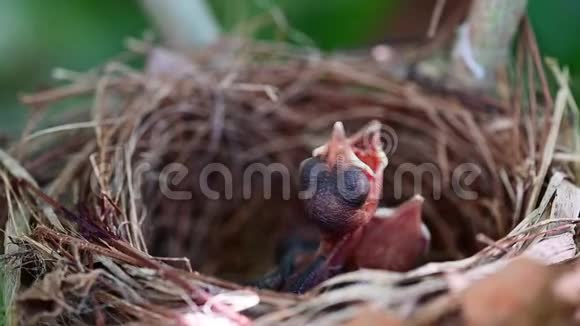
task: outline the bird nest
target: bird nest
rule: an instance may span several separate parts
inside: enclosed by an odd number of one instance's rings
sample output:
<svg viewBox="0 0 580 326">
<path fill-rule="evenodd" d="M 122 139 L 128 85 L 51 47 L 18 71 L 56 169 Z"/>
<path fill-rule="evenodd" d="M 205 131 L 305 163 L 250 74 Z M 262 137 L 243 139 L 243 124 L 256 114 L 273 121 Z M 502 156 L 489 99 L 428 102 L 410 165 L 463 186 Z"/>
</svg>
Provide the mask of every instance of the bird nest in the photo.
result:
<svg viewBox="0 0 580 326">
<path fill-rule="evenodd" d="M 229 40 L 191 57 L 147 45 L 141 48 L 147 63 L 142 71 L 130 67 L 143 56 L 133 54 L 82 74 L 61 74 L 70 79 L 65 85 L 21 98 L 33 111 L 33 119 L 21 140 L 8 153 L 0 152 L 2 219 L 7 220 L 5 231 L 6 295 L 11 322 L 54 324 L 200 324 L 213 322 L 270 324 L 341 323 L 408 323 L 458 322 L 490 318 L 496 300 L 502 297 L 508 307 L 494 315 L 498 318 L 522 318 L 553 284 L 554 312 L 569 311 L 570 294 L 560 290 L 569 269 L 544 266 L 569 260 L 575 256 L 574 228 L 578 215 L 579 191 L 552 162 L 564 109 L 571 100 L 565 74 L 554 68 L 560 91 L 553 102 L 537 53 L 524 49 L 499 100 L 388 76 L 388 67 L 369 56 L 323 56 L 317 52 L 275 44 L 247 43 Z M 262 290 L 243 285 L 274 267 L 279 244 L 294 235 L 316 240 L 317 233 L 304 219 L 295 184 L 299 163 L 324 141 L 335 121 L 341 121 L 352 132 L 374 119 L 383 123 L 382 141 L 390 163 L 385 172 L 383 204 L 394 205 L 419 193 L 425 198 L 424 219 L 433 236 L 427 264 L 405 274 L 367 269 L 338 276 L 302 296 Z M 48 127 L 35 124 L 51 106 L 72 107 Z"/>
</svg>

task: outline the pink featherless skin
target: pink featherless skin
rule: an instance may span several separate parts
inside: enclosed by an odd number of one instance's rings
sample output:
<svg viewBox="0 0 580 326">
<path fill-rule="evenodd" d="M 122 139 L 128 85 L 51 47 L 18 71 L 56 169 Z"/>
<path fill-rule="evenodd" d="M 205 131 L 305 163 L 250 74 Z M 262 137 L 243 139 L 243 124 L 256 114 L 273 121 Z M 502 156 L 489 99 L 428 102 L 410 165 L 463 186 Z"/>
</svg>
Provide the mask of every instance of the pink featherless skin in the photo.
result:
<svg viewBox="0 0 580 326">
<path fill-rule="evenodd" d="M 424 199 L 418 195 L 394 209 L 390 210 L 379 209 L 374 217 L 363 227 L 359 241 L 348 264 L 355 268 L 369 268 L 403 272 L 415 268 L 429 248 L 430 236 L 429 231 L 423 223 L 421 217 L 421 210 Z"/>
</svg>

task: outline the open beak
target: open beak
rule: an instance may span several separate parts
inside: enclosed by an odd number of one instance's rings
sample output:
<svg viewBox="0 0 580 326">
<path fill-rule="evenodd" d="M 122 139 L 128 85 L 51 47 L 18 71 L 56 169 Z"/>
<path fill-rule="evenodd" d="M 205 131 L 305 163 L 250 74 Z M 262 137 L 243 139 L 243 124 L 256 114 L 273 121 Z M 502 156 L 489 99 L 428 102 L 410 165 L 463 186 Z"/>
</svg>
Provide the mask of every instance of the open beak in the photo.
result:
<svg viewBox="0 0 580 326">
<path fill-rule="evenodd" d="M 387 165 L 387 159 L 380 142 L 380 137 L 381 125 L 378 121 L 374 121 L 352 136 L 347 138 L 342 122 L 339 121 L 334 124 L 332 133 L 329 141 L 324 145 L 317 148 L 313 151 L 313 156 L 322 156 L 329 167 L 350 165 L 360 167 L 370 177 L 374 177 L 377 173 L 382 171 Z"/>
<path fill-rule="evenodd" d="M 330 167 L 337 165 L 343 164 L 346 162 L 350 162 L 357 159 L 346 136 L 343 124 L 339 121 L 334 124 L 333 129 L 331 136 L 326 148 L 326 155 L 325 160 Z"/>
</svg>

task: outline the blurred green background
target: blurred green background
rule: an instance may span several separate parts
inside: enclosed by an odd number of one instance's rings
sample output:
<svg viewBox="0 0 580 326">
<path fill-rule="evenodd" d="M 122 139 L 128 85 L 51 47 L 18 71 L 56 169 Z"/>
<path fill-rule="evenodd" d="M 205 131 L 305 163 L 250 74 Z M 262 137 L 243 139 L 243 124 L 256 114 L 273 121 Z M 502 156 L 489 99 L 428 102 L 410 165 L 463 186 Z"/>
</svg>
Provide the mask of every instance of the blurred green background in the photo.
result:
<svg viewBox="0 0 580 326">
<path fill-rule="evenodd" d="M 15 134 L 21 129 L 27 113 L 26 108 L 18 104 L 18 95 L 48 87 L 51 83 L 51 70 L 57 66 L 80 71 L 88 69 L 106 60 L 124 49 L 123 41 L 129 36 L 139 37 L 151 26 L 138 1 L 101 0 L 97 1 L 33 0 L 2 0 L 0 4 L 0 134 Z M 384 39 L 392 28 L 413 30 L 413 20 L 419 11 L 432 8 L 434 0 L 413 1 L 419 5 L 415 13 L 404 0 L 339 0 L 329 1 L 291 0 L 214 0 L 210 2 L 216 16 L 226 31 L 251 17 L 266 16 L 272 6 L 277 6 L 287 19 L 288 24 L 293 27 L 289 35 L 282 35 L 304 42 L 308 42 L 327 50 L 360 46 Z M 530 0 L 528 8 L 543 54 L 558 58 L 560 62 L 569 66 L 575 76 L 580 75 L 580 44 L 575 33 L 580 32 L 580 0 Z M 274 38 L 280 36 L 279 29 L 263 28 L 256 33 L 262 38 Z M 410 17 L 406 23 L 401 24 L 402 17 Z"/>
</svg>

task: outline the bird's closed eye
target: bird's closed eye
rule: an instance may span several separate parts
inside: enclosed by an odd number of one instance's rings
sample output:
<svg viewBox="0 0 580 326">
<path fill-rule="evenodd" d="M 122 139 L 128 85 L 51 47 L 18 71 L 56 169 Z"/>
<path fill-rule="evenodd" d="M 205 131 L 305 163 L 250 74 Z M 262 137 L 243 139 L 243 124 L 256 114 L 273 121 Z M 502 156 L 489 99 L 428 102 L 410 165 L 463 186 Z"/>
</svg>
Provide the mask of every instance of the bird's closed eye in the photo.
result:
<svg viewBox="0 0 580 326">
<path fill-rule="evenodd" d="M 360 168 L 356 167 L 347 167 L 345 170 L 337 171 L 337 192 L 342 198 L 346 202 L 354 207 L 359 207 L 363 205 L 370 191 L 370 183 L 368 178 Z"/>
<path fill-rule="evenodd" d="M 318 184 L 321 180 L 320 179 L 325 177 L 321 175 L 328 175 L 328 168 L 324 162 L 320 158 L 316 157 L 312 157 L 303 161 L 300 166 L 300 190 L 303 192 L 316 191 Z"/>
</svg>

